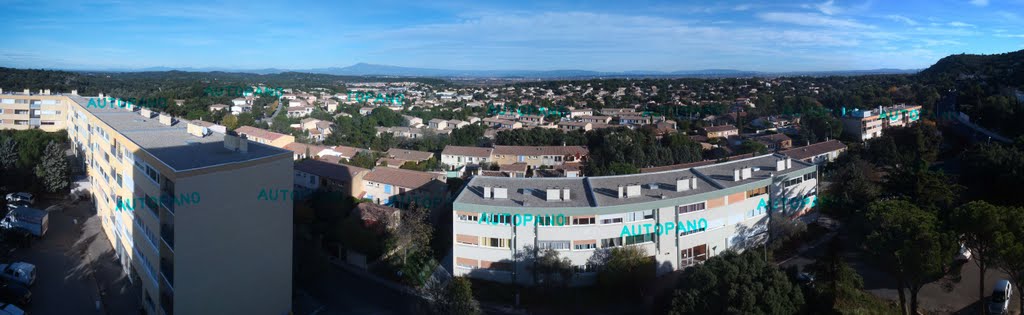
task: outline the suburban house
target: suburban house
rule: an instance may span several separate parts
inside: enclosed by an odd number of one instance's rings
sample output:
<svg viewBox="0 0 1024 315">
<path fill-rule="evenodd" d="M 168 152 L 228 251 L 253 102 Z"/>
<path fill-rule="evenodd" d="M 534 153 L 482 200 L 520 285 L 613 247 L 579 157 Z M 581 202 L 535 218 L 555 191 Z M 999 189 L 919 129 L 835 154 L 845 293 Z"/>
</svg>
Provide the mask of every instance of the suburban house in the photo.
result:
<svg viewBox="0 0 1024 315">
<path fill-rule="evenodd" d="M 766 135 L 763 135 L 750 138 L 753 141 L 764 144 L 770 151 L 786 150 L 792 147 L 792 139 L 784 134 L 770 134 Z"/>
<path fill-rule="evenodd" d="M 817 143 L 806 146 L 794 148 L 778 152 L 795 160 L 816 164 L 821 164 L 833 161 L 843 152 L 847 149 L 847 146 L 838 140 L 831 140 Z"/>
<path fill-rule="evenodd" d="M 310 191 L 323 190 L 336 192 L 340 192 L 346 196 L 357 196 L 362 193 L 362 184 L 363 178 L 370 170 L 343 164 L 332 163 L 316 160 L 303 160 L 295 163 L 294 167 L 295 179 L 295 187 Z"/>
<path fill-rule="evenodd" d="M 286 145 L 295 141 L 294 136 L 282 134 L 270 131 L 249 126 L 242 126 L 234 130 L 234 131 L 240 135 L 245 135 L 250 140 L 260 143 L 269 145 L 280 148 L 284 148 Z"/>
<path fill-rule="evenodd" d="M 209 110 L 212 112 L 213 111 L 221 111 L 230 109 L 230 106 L 223 104 L 214 104 L 209 106 Z"/>
<path fill-rule="evenodd" d="M 428 160 L 435 155 L 431 152 L 419 151 L 402 149 L 396 148 L 392 148 L 387 151 L 387 157 L 393 159 L 405 162 L 416 162 L 416 163 Z"/>
<path fill-rule="evenodd" d="M 710 139 L 713 138 L 726 138 L 730 136 L 735 136 L 739 134 L 739 130 L 735 126 L 729 125 L 722 125 L 718 126 L 708 126 L 704 128 L 704 132 L 706 137 Z"/>
<path fill-rule="evenodd" d="M 360 199 L 366 199 L 378 204 L 388 205 L 397 204 L 404 205 L 414 201 L 422 205 L 439 200 L 443 200 L 447 187 L 445 175 L 401 169 L 382 167 L 376 167 L 363 177 L 363 193 Z"/>
<path fill-rule="evenodd" d="M 521 162 L 533 167 L 537 167 L 542 165 L 551 166 L 560 165 L 564 163 L 569 163 L 580 162 L 586 159 L 589 152 L 586 147 L 580 146 L 495 146 L 491 157 L 491 161 L 500 165 L 517 163 Z"/>
<path fill-rule="evenodd" d="M 477 164 L 489 162 L 493 148 L 478 147 L 456 146 L 448 145 L 443 150 L 441 154 L 441 162 L 453 169 L 456 169 L 468 165 L 477 165 Z"/>
</svg>

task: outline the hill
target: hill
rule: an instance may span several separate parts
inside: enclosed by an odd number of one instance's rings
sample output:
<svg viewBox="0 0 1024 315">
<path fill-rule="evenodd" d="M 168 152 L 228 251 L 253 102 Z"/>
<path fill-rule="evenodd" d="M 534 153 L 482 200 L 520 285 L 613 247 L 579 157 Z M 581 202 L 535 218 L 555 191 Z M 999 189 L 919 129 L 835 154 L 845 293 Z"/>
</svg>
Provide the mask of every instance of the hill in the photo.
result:
<svg viewBox="0 0 1024 315">
<path fill-rule="evenodd" d="M 952 55 L 941 59 L 933 65 L 919 73 L 919 78 L 924 82 L 937 85 L 952 84 L 958 81 L 976 80 L 985 82 L 991 85 L 1013 87 L 1024 89 L 1024 50 L 1012 52 L 988 55 L 966 54 Z"/>
</svg>

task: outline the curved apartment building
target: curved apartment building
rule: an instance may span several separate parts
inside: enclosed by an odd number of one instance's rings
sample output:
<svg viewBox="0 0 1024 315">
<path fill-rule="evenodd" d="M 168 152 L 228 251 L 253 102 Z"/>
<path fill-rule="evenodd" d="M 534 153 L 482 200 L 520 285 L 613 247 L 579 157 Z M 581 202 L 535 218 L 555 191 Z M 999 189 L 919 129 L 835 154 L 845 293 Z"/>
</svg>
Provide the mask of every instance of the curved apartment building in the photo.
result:
<svg viewBox="0 0 1024 315">
<path fill-rule="evenodd" d="M 795 217 L 813 209 L 817 192 L 817 166 L 781 155 L 771 154 L 739 160 L 685 169 L 630 175 L 572 178 L 531 178 L 473 177 L 453 203 L 453 267 L 455 275 L 511 283 L 533 284 L 527 264 L 518 258 L 527 248 L 554 249 L 573 262 L 575 285 L 593 283 L 598 267 L 589 262 L 601 250 L 622 246 L 641 246 L 656 262 L 659 275 L 699 263 L 727 249 L 741 250 L 762 245 L 765 239 L 770 212 Z"/>
</svg>

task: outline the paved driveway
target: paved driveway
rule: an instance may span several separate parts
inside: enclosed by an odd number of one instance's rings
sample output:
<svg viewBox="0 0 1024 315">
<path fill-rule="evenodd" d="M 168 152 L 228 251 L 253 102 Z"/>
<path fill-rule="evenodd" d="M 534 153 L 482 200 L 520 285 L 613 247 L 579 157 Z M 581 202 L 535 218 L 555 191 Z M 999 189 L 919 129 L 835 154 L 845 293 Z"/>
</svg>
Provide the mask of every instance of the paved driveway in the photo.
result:
<svg viewBox="0 0 1024 315">
<path fill-rule="evenodd" d="M 27 310 L 33 314 L 138 314 L 138 287 L 127 280 L 114 260 L 114 252 L 105 236 L 100 230 L 100 219 L 93 215 L 87 200 L 66 209 L 50 212 L 48 232 L 41 240 L 34 240 L 30 248 L 17 250 L 9 257 L 13 261 L 25 261 L 37 265 L 37 282 L 32 286 L 33 300 Z M 51 204 L 44 200 L 36 206 L 45 209 Z M 105 297 L 98 303 L 101 291 Z"/>
</svg>

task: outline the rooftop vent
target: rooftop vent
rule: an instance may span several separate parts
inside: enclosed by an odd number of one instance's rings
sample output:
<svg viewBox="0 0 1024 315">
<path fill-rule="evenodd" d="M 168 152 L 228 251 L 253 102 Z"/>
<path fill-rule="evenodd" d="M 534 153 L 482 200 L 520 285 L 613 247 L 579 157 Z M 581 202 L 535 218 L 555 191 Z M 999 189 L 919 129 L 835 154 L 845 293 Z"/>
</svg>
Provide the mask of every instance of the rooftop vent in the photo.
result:
<svg viewBox="0 0 1024 315">
<path fill-rule="evenodd" d="M 546 189 L 546 200 L 549 201 L 559 201 L 561 200 L 560 191 L 558 188 L 550 188 Z"/>
<path fill-rule="evenodd" d="M 733 171 L 733 181 L 740 181 L 741 179 L 741 173 L 740 169 L 734 168 Z"/>
<path fill-rule="evenodd" d="M 741 169 L 741 179 L 747 179 L 751 178 L 752 174 L 752 170 L 750 167 L 746 167 Z"/>
<path fill-rule="evenodd" d="M 174 120 L 172 116 L 165 114 L 160 114 L 158 118 L 159 122 L 162 124 L 169 126 L 173 125 L 173 120 Z"/>
<path fill-rule="evenodd" d="M 507 188 L 501 187 L 495 187 L 493 190 L 494 195 L 493 199 L 508 199 L 508 193 Z"/>
<path fill-rule="evenodd" d="M 633 184 L 626 187 L 626 198 L 628 198 L 639 197 L 641 193 L 641 185 L 637 184 Z"/>
<path fill-rule="evenodd" d="M 570 189 L 568 188 L 563 188 L 562 193 L 562 197 L 563 201 L 569 201 L 570 199 Z"/>
<path fill-rule="evenodd" d="M 23 91 L 25 95 L 29 95 L 31 94 L 30 89 L 24 89 L 24 91 Z"/>
<path fill-rule="evenodd" d="M 693 177 L 689 178 L 678 178 L 676 181 L 676 191 L 679 192 L 691 190 L 697 188 L 696 180 L 697 179 Z"/>
<path fill-rule="evenodd" d="M 483 186 L 483 198 L 485 199 L 489 199 L 493 198 L 492 192 L 492 188 L 489 186 Z"/>
<path fill-rule="evenodd" d="M 212 133 L 212 132 L 209 128 L 198 125 L 190 122 L 187 126 L 187 132 L 192 135 L 201 138 L 206 136 Z"/>
<path fill-rule="evenodd" d="M 776 165 L 775 170 L 777 171 L 781 171 L 786 170 L 786 163 L 784 159 L 780 159 L 776 161 Z"/>
<path fill-rule="evenodd" d="M 648 186 L 649 189 L 655 190 L 659 189 L 659 184 L 657 183 L 652 183 L 648 184 Z"/>
<path fill-rule="evenodd" d="M 154 113 L 148 108 L 142 108 L 140 111 L 140 115 L 145 118 L 150 119 L 152 118 Z"/>
<path fill-rule="evenodd" d="M 76 90 L 72 90 L 71 93 L 73 95 L 78 95 L 78 91 Z"/>
</svg>

